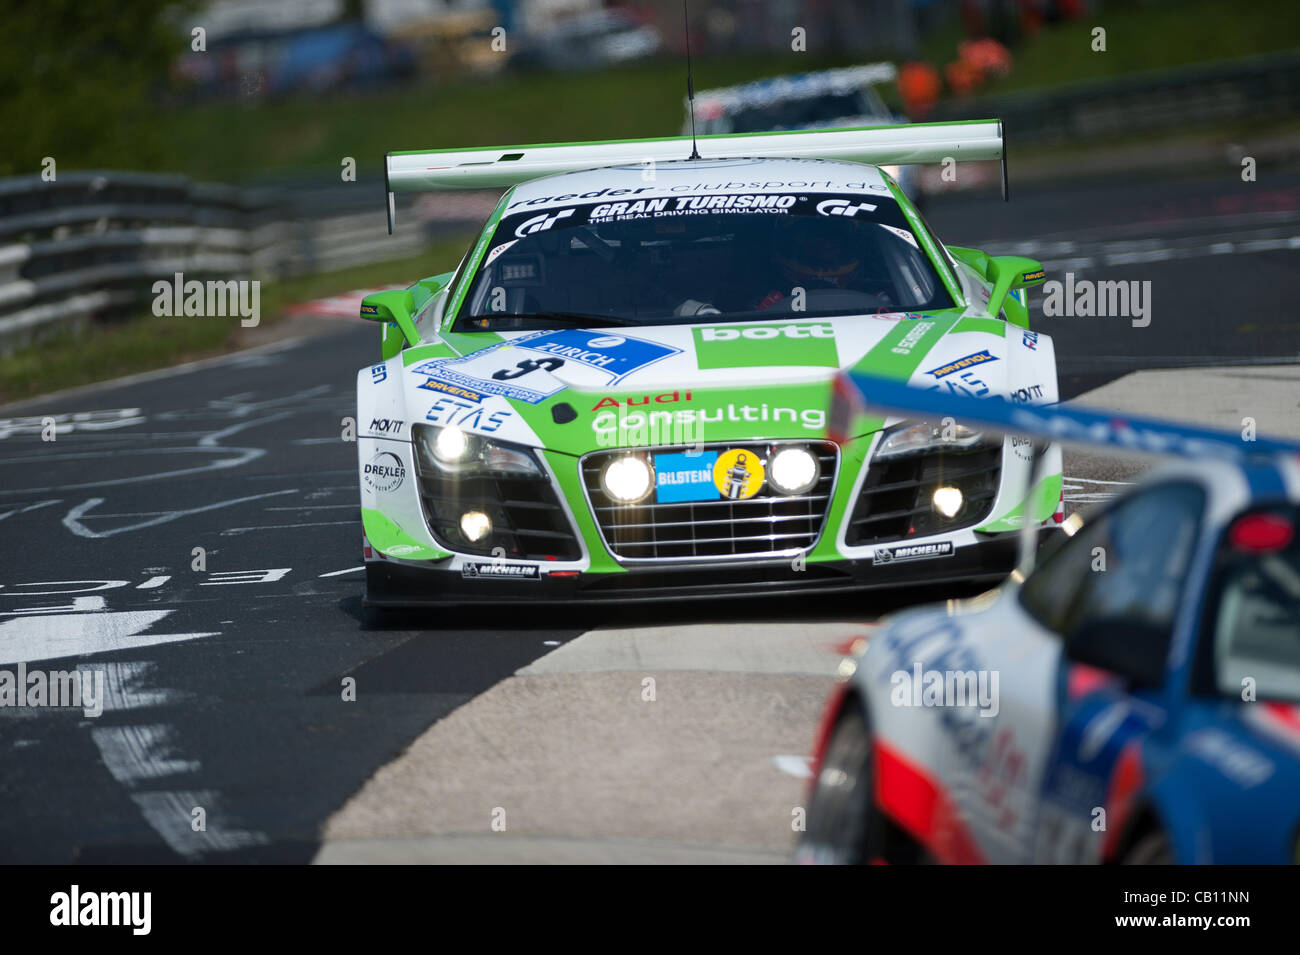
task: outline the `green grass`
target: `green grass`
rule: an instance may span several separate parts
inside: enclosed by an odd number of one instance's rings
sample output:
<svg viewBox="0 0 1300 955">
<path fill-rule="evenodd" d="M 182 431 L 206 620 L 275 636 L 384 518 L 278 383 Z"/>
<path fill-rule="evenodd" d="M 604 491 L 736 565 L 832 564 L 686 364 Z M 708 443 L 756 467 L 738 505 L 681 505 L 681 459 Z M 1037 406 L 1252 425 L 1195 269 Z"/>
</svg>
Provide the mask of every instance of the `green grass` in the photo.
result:
<svg viewBox="0 0 1300 955">
<path fill-rule="evenodd" d="M 205 180 L 237 182 L 278 172 L 309 170 L 340 170 L 343 157 L 353 157 L 362 169 L 379 169 L 386 150 L 651 137 L 678 134 L 684 119 L 684 64 L 671 61 L 652 61 L 595 74 L 505 74 L 445 86 L 352 97 L 332 97 L 328 102 L 292 101 L 255 106 L 207 106 L 163 115 L 173 146 L 171 169 Z M 772 57 L 730 58 L 697 66 L 696 88 L 706 89 L 783 73 L 822 69 L 854 61 L 792 54 Z"/>
<path fill-rule="evenodd" d="M 1221 0 L 1181 0 L 1174 2 L 1121 3 L 1112 1 L 1102 4 L 1099 13 L 1082 20 L 1048 27 L 1013 51 L 1014 65 L 1011 75 L 990 84 L 983 92 L 992 94 L 1063 85 L 1083 81 L 1119 77 L 1141 71 L 1162 69 L 1296 48 L 1300 43 L 1300 4 L 1293 0 L 1255 0 L 1249 3 L 1232 3 Z M 1106 29 L 1106 52 L 1092 51 L 1092 31 L 1096 26 Z M 947 58 L 956 58 L 955 40 Z"/>
<path fill-rule="evenodd" d="M 130 320 L 109 324 L 93 324 L 83 331 L 58 333 L 42 342 L 16 350 L 10 357 L 0 358 L 0 404 L 55 391 L 235 351 L 248 343 L 237 319 L 156 317 L 150 313 Z M 273 325 L 281 320 L 288 305 L 366 287 L 405 286 L 417 279 L 453 268 L 470 240 L 468 235 L 440 241 L 420 256 L 261 285 L 261 325 Z M 374 356 L 378 357 L 378 333 L 377 329 Z"/>
</svg>

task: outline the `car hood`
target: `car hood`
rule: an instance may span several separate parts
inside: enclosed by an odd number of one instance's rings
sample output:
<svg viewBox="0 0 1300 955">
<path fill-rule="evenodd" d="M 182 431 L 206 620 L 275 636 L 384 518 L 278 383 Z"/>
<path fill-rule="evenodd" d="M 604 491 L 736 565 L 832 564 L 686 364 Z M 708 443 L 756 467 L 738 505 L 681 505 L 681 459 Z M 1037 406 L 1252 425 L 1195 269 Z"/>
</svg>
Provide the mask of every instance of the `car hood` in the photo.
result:
<svg viewBox="0 0 1300 955">
<path fill-rule="evenodd" d="M 619 433 L 615 445 L 666 444 L 774 438 L 824 438 L 828 424 L 831 384 L 838 371 L 855 369 L 922 387 L 949 386 L 977 394 L 1006 394 L 1008 378 L 1007 327 L 1001 320 L 965 317 L 951 311 L 931 314 L 899 313 L 761 322 L 582 329 L 448 336 L 447 343 L 413 348 L 404 353 L 406 405 L 409 419 L 443 422 L 449 402 L 464 404 L 468 419 L 462 426 L 477 430 L 496 410 L 499 437 L 579 455 L 607 445 L 611 423 Z M 684 439 L 656 434 L 637 440 L 638 416 L 649 417 Z M 856 433 L 879 429 L 884 419 L 859 422 Z M 691 436 L 689 423 L 704 424 L 703 435 Z"/>
</svg>

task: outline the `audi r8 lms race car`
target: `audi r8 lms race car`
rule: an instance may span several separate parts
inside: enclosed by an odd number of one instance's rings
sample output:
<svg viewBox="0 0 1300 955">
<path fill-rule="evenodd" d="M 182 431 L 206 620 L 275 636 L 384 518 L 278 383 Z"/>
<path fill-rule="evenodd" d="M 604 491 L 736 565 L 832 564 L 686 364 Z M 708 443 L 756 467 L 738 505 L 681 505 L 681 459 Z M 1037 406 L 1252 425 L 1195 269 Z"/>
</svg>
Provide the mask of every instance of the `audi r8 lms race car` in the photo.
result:
<svg viewBox="0 0 1300 955">
<path fill-rule="evenodd" d="M 804 862 L 933 861 L 965 863 L 1294 863 L 1300 844 L 1300 706 L 1300 448 L 1264 441 L 1246 455 L 1238 435 L 1057 407 L 1037 416 L 957 399 L 944 407 L 988 425 L 1015 423 L 1039 436 L 1081 436 L 1091 445 L 1173 451 L 1182 458 L 1155 471 L 1085 522 L 1072 515 L 1061 534 L 999 587 L 976 599 L 900 611 L 854 648 L 825 712 L 811 788 L 808 825 L 797 856 Z M 916 397 L 874 381 L 869 392 L 890 391 L 894 404 L 915 405 Z"/>
<path fill-rule="evenodd" d="M 1058 400 L 1052 339 L 1029 329 L 1021 290 L 1044 279 L 1037 261 L 941 244 L 879 162 L 934 161 L 939 157 L 1002 158 L 1000 124 L 983 121 L 793 133 L 389 154 L 386 179 L 391 192 L 489 185 L 510 186 L 456 271 L 365 298 L 362 315 L 384 323 L 383 360 L 359 373 L 357 417 L 368 602 L 374 606 L 492 601 L 645 599 L 844 590 L 922 581 L 998 579 L 1013 566 L 1018 529 L 1059 522 L 1062 486 L 1059 450 L 1051 449 L 1037 485 L 1028 488 L 1026 445 L 946 422 L 860 415 L 840 443 L 827 440 L 833 379 L 842 370 L 857 370 L 949 394 L 999 397 L 1036 406 Z"/>
</svg>

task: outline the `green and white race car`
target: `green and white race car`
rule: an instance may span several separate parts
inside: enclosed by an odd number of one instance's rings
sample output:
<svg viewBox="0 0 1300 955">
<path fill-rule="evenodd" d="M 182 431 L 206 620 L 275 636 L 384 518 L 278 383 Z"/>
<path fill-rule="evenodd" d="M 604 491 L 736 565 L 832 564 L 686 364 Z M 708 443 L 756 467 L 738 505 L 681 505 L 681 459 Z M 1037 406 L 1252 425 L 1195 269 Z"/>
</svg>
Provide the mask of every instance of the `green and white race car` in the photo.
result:
<svg viewBox="0 0 1300 955">
<path fill-rule="evenodd" d="M 1061 516 L 1060 450 L 1048 448 L 1030 488 L 1033 447 L 952 422 L 904 420 L 859 412 L 831 428 L 832 390 L 837 371 L 857 370 L 934 389 L 1040 405 L 1058 401 L 1053 343 L 1029 329 L 1022 288 L 1042 282 L 1039 263 L 940 244 L 880 164 L 1002 157 L 1000 125 L 985 121 L 808 132 L 388 154 L 389 217 L 394 192 L 493 185 L 509 187 L 457 271 L 366 297 L 361 314 L 383 324 L 383 361 L 359 372 L 357 425 L 368 605 L 385 606 L 495 602 L 644 600 L 825 591 L 1003 577 L 1014 564 L 1021 526 L 1049 526 Z"/>
</svg>

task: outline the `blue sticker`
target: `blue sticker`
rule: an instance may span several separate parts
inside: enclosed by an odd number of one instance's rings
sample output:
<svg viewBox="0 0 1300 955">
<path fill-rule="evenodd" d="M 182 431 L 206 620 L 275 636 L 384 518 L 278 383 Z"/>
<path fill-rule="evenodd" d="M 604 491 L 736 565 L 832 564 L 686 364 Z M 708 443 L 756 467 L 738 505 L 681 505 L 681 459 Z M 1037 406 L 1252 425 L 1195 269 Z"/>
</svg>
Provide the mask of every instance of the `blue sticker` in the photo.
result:
<svg viewBox="0 0 1300 955">
<path fill-rule="evenodd" d="M 713 469 L 718 457 L 718 452 L 713 451 L 692 455 L 682 453 L 655 455 L 656 483 L 656 494 L 658 503 L 670 503 L 719 500 L 721 495 L 713 479 Z"/>
<path fill-rule="evenodd" d="M 680 349 L 645 340 L 578 329 L 561 330 L 540 332 L 514 339 L 509 343 L 515 346 L 541 352 L 605 372 L 611 376 L 609 384 L 616 384 L 629 374 L 672 355 L 681 353 Z"/>
<path fill-rule="evenodd" d="M 986 349 L 963 357 L 928 371 L 925 373 L 937 378 L 942 378 L 952 373 L 970 368 L 976 365 L 999 360 Z"/>
<path fill-rule="evenodd" d="M 380 364 L 371 367 L 372 383 L 377 384 L 386 380 L 387 376 L 387 368 L 386 364 Z"/>
</svg>

